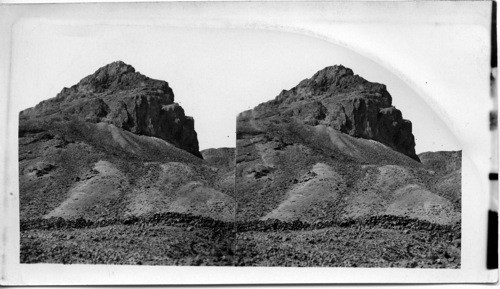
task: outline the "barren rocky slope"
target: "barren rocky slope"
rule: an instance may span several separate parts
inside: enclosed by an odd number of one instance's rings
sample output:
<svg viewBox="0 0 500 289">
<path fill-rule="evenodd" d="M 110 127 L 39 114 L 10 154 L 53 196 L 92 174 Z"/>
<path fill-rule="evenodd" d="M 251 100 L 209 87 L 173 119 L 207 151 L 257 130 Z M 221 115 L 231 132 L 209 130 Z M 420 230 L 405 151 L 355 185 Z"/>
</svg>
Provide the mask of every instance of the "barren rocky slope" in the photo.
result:
<svg viewBox="0 0 500 289">
<path fill-rule="evenodd" d="M 275 219 L 290 221 L 296 219 L 309 222 L 326 221 L 377 215 L 389 215 L 406 216 L 443 224 L 451 224 L 460 221 L 460 152 L 450 153 L 457 157 L 437 160 L 434 153 L 423 154 L 423 164 L 415 153 L 411 123 L 403 119 L 401 112 L 391 105 L 391 97 L 384 85 L 369 82 L 342 66 L 326 67 L 290 90 L 281 92 L 275 99 L 240 114 L 237 121 L 236 196 L 238 204 L 238 220 Z M 438 161 L 448 163 L 449 169 Z"/>
<path fill-rule="evenodd" d="M 367 81 L 343 66 L 326 67 L 292 89 L 282 91 L 275 99 L 240 114 L 237 120 L 236 175 L 237 226 L 235 260 L 237 266 L 301 266 L 459 268 L 461 241 L 461 152 L 432 152 L 416 155 L 410 121 L 403 119 L 400 111 L 392 106 L 392 100 L 384 85 Z"/>
<path fill-rule="evenodd" d="M 452 201 L 457 209 L 461 209 L 461 151 L 441 151 L 437 152 L 427 152 L 418 155 L 424 167 L 428 169 L 433 176 L 429 183 L 429 186 L 432 191 L 437 191 L 443 196 Z"/>
<path fill-rule="evenodd" d="M 233 217 L 233 168 L 230 153 L 226 164 L 204 161 L 198 149 L 198 144 L 192 118 L 184 116 L 182 108 L 173 101 L 173 93 L 166 82 L 149 79 L 122 62 L 114 62 L 98 70 L 69 89 L 64 89 L 58 96 L 21 113 L 20 118 L 19 141 L 21 200 L 21 218 L 52 217 L 97 219 L 164 212 L 192 213 L 230 221 Z"/>
<path fill-rule="evenodd" d="M 128 235 L 127 229 L 114 224 L 165 213 L 179 213 L 190 220 L 194 215 L 214 221 L 219 220 L 230 222 L 234 221 L 234 149 L 232 154 L 226 149 L 213 149 L 205 153 L 206 161 L 198 148 L 198 142 L 192 118 L 185 116 L 184 111 L 174 100 L 174 95 L 167 82 L 151 79 L 135 71 L 133 67 L 122 62 L 115 62 L 101 68 L 70 88 L 65 88 L 55 97 L 20 113 L 19 141 L 20 216 L 22 224 L 42 224 L 44 220 L 52 224 L 68 221 L 110 223 L 109 227 L 97 230 L 75 229 L 72 235 L 76 239 L 89 242 L 86 246 L 92 247 L 92 234 L 110 235 L 108 242 L 109 253 L 114 255 L 87 259 L 71 255 L 70 251 L 51 253 L 55 242 L 53 229 L 33 226 L 23 231 L 21 240 L 22 246 L 21 254 L 23 262 L 47 262 L 130 263 L 136 253 L 133 245 L 141 240 L 136 236 Z M 201 248 L 186 251 L 177 258 L 164 256 L 156 264 L 227 264 L 228 259 L 207 258 L 215 251 L 226 251 L 231 248 L 231 234 L 221 242 L 214 240 L 209 233 L 215 228 L 198 228 L 187 226 L 173 227 L 167 224 L 156 228 L 145 228 L 143 232 L 160 231 L 171 232 L 186 231 L 178 238 L 192 239 L 193 244 L 183 241 L 182 246 L 202 244 Z M 172 243 L 171 238 L 154 233 L 157 242 Z M 217 154 L 224 157 L 224 162 L 216 161 Z M 139 227 L 132 224 L 130 230 L 141 231 Z M 208 257 L 196 261 L 197 255 Z M 47 254 L 42 254 L 41 248 L 47 248 Z M 204 238 L 199 238 L 196 234 L 203 234 Z M 173 222 L 180 217 L 172 217 Z"/>
<path fill-rule="evenodd" d="M 410 121 L 402 119 L 402 113 L 392 106 L 392 100 L 384 85 L 368 82 L 343 66 L 328 67 L 272 100 L 240 114 L 237 120 L 237 147 L 199 151 L 194 122 L 174 100 L 174 95 L 166 82 L 148 78 L 123 62 L 115 62 L 101 68 L 70 88 L 66 88 L 57 96 L 21 113 L 19 129 L 19 164 L 21 228 L 21 262 L 179 265 L 406 267 L 456 268 L 460 266 L 461 152 L 432 152 L 416 155 Z"/>
</svg>

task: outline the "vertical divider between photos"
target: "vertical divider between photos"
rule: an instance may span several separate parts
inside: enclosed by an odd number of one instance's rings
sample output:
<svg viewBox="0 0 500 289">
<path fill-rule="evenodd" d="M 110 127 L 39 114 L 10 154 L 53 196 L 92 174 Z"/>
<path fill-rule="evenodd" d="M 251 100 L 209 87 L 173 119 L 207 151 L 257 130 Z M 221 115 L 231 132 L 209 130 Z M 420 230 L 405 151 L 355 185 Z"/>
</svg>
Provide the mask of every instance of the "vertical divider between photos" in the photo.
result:
<svg viewBox="0 0 500 289">
<path fill-rule="evenodd" d="M 238 219 L 237 218 L 237 211 L 238 207 L 236 185 L 237 163 L 236 156 L 237 158 L 237 140 L 235 136 L 234 163 L 234 184 L 233 188 L 234 210 L 233 232 L 233 242 L 232 246 L 233 254 L 232 265 L 236 267 L 236 262 L 235 257 L 236 259 L 237 234 L 238 230 L 237 223 Z M 235 117 L 234 121 L 235 134 L 237 134 L 237 117 Z"/>
</svg>

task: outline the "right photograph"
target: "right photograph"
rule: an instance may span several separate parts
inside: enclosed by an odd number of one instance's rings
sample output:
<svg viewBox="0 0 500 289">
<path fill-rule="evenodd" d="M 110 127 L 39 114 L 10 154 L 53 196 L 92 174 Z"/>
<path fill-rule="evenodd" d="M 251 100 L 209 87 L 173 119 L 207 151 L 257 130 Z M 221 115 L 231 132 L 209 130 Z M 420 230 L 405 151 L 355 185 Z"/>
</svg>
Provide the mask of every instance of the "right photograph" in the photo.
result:
<svg viewBox="0 0 500 289">
<path fill-rule="evenodd" d="M 451 150 L 415 152 L 416 140 L 412 132 L 412 120 L 405 119 L 405 113 L 392 104 L 398 95 L 391 95 L 386 85 L 369 81 L 348 67 L 338 64 L 320 70 L 312 76 L 308 75 L 294 87 L 283 91 L 274 98 L 238 115 L 237 124 L 235 196 L 237 205 L 236 226 L 235 266 L 379 267 L 422 268 L 461 268 L 461 151 Z M 441 138 L 434 134 L 436 144 Z"/>
</svg>

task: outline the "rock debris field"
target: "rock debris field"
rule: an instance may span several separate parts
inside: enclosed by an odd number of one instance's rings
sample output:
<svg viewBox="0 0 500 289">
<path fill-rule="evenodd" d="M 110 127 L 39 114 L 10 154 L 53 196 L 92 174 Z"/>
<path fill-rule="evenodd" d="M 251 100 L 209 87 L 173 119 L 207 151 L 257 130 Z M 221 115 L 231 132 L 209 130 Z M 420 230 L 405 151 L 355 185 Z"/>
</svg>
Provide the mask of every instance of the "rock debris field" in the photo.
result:
<svg viewBox="0 0 500 289">
<path fill-rule="evenodd" d="M 68 221 L 62 218 L 40 219 L 21 222 L 21 260 L 25 263 L 37 263 L 41 261 L 52 263 L 159 265 L 210 265 L 233 266 L 313 266 L 354 267 L 459 268 L 461 240 L 459 226 L 439 225 L 415 219 L 391 216 L 380 216 L 364 219 L 310 224 L 299 221 L 287 222 L 276 220 L 245 222 L 223 222 L 204 217 L 175 213 L 165 213 L 143 218 L 136 218 L 95 222 L 79 219 Z"/>
</svg>

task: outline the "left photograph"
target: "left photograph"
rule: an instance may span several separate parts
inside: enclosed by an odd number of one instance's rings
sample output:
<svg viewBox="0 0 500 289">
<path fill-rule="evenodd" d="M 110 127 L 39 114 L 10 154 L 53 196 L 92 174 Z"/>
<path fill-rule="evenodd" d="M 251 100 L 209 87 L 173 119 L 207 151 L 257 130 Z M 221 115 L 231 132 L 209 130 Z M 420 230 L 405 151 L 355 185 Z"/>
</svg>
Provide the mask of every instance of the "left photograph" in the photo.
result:
<svg viewBox="0 0 500 289">
<path fill-rule="evenodd" d="M 64 88 L 55 96 L 19 113 L 19 162 L 21 263 L 172 265 L 232 265 L 235 210 L 234 192 L 235 148 L 200 149 L 194 124 L 196 120 L 189 116 L 190 110 L 177 103 L 172 89 L 166 81 L 149 78 L 134 69 L 133 64 L 116 61 L 99 68 L 69 88 Z"/>
</svg>

